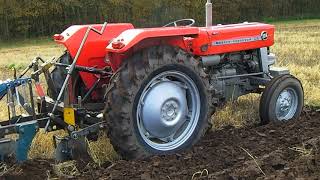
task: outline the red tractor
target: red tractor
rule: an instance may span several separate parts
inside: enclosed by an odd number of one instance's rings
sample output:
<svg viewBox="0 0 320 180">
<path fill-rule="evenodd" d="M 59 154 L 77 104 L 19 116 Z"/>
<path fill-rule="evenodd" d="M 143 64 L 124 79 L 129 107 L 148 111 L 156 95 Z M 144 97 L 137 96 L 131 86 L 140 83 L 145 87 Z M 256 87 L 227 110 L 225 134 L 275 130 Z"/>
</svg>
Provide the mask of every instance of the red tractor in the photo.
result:
<svg viewBox="0 0 320 180">
<path fill-rule="evenodd" d="M 284 122 L 298 118 L 302 110 L 304 102 L 304 95 L 302 86 L 299 80 L 292 76 L 287 69 L 272 67 L 276 59 L 275 55 L 270 52 L 270 48 L 274 43 L 274 35 L 275 27 L 269 24 L 244 22 L 240 24 L 222 25 L 212 26 L 212 3 L 208 0 L 206 7 L 206 27 L 194 27 L 195 21 L 191 19 L 182 19 L 158 28 L 145 28 L 137 29 L 131 24 L 124 23 L 114 24 L 78 25 L 70 27 L 62 33 L 54 36 L 56 42 L 66 47 L 66 52 L 58 59 L 39 65 L 41 58 L 34 60 L 21 76 L 33 67 L 32 79 L 35 83 L 38 94 L 38 112 L 32 114 L 32 119 L 37 121 L 39 128 L 44 127 L 46 131 L 52 131 L 58 129 L 66 129 L 70 134 L 62 139 L 57 148 L 57 156 L 61 161 L 72 157 L 75 150 L 68 148 L 71 140 L 78 140 L 84 137 L 93 139 L 96 132 L 101 128 L 106 127 L 108 135 L 116 151 L 126 159 L 144 158 L 151 155 L 175 153 L 190 147 L 196 143 L 211 127 L 211 117 L 217 106 L 223 105 L 226 101 L 235 100 L 240 96 L 252 93 L 262 93 L 260 104 L 260 116 L 262 124 L 273 122 Z M 38 76 L 45 73 L 48 86 L 48 97 L 43 93 Z M 50 66 L 54 66 L 54 70 L 48 71 Z"/>
</svg>

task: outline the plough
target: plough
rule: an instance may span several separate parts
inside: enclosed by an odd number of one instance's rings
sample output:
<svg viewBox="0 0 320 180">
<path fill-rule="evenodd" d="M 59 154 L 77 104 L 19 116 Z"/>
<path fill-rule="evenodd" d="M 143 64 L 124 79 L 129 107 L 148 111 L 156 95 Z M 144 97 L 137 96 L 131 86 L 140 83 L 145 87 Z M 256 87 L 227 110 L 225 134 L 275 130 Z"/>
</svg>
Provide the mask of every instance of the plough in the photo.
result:
<svg viewBox="0 0 320 180">
<path fill-rule="evenodd" d="M 76 151 L 86 152 L 86 146 L 85 137 L 91 134 L 96 134 L 99 130 L 104 128 L 105 124 L 100 113 L 95 113 L 102 110 L 101 103 L 86 103 L 87 107 L 83 107 L 83 101 L 87 99 L 93 91 L 95 86 L 85 94 L 84 99 L 81 96 L 77 97 L 76 104 L 69 101 L 71 96 L 73 96 L 72 91 L 67 87 L 72 75 L 79 72 L 84 72 L 92 74 L 101 75 L 105 78 L 110 77 L 112 73 L 104 70 L 91 67 L 77 66 L 76 63 L 79 56 L 91 30 L 99 34 L 103 32 L 107 25 L 107 22 L 102 27 L 101 32 L 92 27 L 88 27 L 87 32 L 83 39 L 74 61 L 70 64 L 65 64 L 58 62 L 54 57 L 49 63 L 40 57 L 36 57 L 17 79 L 15 69 L 14 74 L 14 80 L 6 80 L 0 84 L 0 98 L 7 96 L 7 103 L 9 120 L 0 122 L 0 135 L 3 139 L 0 139 L 0 156 L 2 160 L 13 156 L 17 161 L 22 162 L 27 159 L 28 152 L 33 139 L 40 128 L 43 128 L 46 133 L 49 132 L 64 129 L 68 131 L 70 135 L 63 137 L 54 136 L 53 140 L 56 149 L 55 156 L 58 161 L 62 161 L 74 159 Z M 49 70 L 53 66 L 68 69 L 67 75 L 59 92 L 55 92 L 55 84 L 52 79 L 52 75 Z M 43 73 L 46 82 L 46 86 L 41 86 L 40 77 Z M 57 99 L 53 99 L 44 93 L 44 87 L 48 88 L 48 93 L 53 97 L 57 95 Z M 38 97 L 35 103 L 34 96 L 34 91 L 33 84 Z M 20 111 L 25 114 L 17 114 L 17 106 L 20 107 Z M 18 138 L 9 138 L 13 134 L 18 134 Z M 31 71 L 31 77 L 23 77 Z M 76 126 L 76 121 L 82 124 Z M 61 101 L 62 97 L 65 100 Z"/>
<path fill-rule="evenodd" d="M 79 131 L 75 131 L 72 127 L 67 125 L 63 120 L 63 118 L 70 118 L 69 122 L 75 119 L 74 109 L 69 110 L 69 112 L 74 114 L 68 115 L 64 112 L 64 116 L 59 110 L 65 109 L 63 107 L 63 103 L 55 103 L 55 101 L 49 97 L 45 95 L 44 90 L 39 81 L 39 76 L 41 71 L 45 74 L 48 84 L 52 83 L 49 75 L 48 77 L 47 70 L 48 66 L 41 58 L 37 58 L 28 69 L 36 68 L 32 74 L 32 78 L 27 78 L 21 77 L 1 82 L 0 87 L 0 95 L 1 99 L 7 98 L 8 114 L 9 120 L 0 122 L 0 147 L 0 157 L 3 160 L 14 155 L 17 161 L 21 162 L 26 160 L 29 149 L 33 139 L 40 128 L 44 128 L 46 133 L 47 132 L 68 128 L 74 131 L 67 136 L 62 138 L 54 137 L 54 142 L 60 141 L 60 145 L 55 145 L 60 148 L 56 155 L 59 160 L 67 160 L 72 157 L 71 150 L 66 143 L 68 143 L 67 139 L 73 139 L 78 140 L 92 133 L 96 133 L 100 129 L 104 127 L 101 117 L 91 117 L 81 106 L 81 101 L 77 105 L 77 115 L 79 119 L 82 117 L 95 122 L 88 125 Z M 38 69 L 38 60 L 41 60 L 45 66 Z M 37 101 L 34 100 L 34 90 L 33 85 L 34 85 L 36 94 L 38 95 Z M 6 136 L 17 133 L 18 137 L 11 138 Z M 57 112 L 49 111 L 48 110 L 53 109 L 54 105 Z M 25 70 L 23 74 L 26 74 L 27 70 Z M 49 63 L 53 65 L 55 63 Z M 67 65 L 61 65 L 68 67 Z M 84 145 L 83 148 L 87 148 Z M 24 114 L 19 114 L 20 112 Z"/>
</svg>

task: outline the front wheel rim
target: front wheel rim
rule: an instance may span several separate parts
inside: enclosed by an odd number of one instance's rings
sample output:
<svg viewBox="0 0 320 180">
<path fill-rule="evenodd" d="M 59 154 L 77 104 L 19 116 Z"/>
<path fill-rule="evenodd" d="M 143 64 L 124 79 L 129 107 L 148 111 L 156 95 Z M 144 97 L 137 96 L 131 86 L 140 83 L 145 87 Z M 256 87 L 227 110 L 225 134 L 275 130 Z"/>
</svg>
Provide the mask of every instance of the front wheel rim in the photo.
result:
<svg viewBox="0 0 320 180">
<path fill-rule="evenodd" d="M 283 121 L 287 121 L 293 118 L 298 108 L 298 95 L 296 91 L 294 89 L 290 88 L 287 88 L 283 90 L 279 95 L 276 102 L 276 115 L 278 120 Z"/>
<path fill-rule="evenodd" d="M 137 108 L 137 125 L 140 135 L 145 143 L 154 149 L 161 151 L 169 151 L 177 149 L 190 139 L 194 132 L 198 123 L 200 115 L 200 94 L 196 84 L 189 76 L 184 73 L 177 71 L 166 71 L 154 77 L 145 87 L 141 94 Z"/>
</svg>

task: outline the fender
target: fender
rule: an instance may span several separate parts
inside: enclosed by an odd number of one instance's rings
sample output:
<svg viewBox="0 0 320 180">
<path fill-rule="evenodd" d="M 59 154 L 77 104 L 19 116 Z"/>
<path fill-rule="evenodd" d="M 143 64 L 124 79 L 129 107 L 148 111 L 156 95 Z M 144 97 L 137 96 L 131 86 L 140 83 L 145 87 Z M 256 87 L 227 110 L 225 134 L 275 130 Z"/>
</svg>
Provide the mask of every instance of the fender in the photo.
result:
<svg viewBox="0 0 320 180">
<path fill-rule="evenodd" d="M 129 49 L 133 47 L 140 42 L 146 39 L 151 38 L 161 38 L 177 36 L 187 36 L 198 35 L 199 33 L 199 28 L 195 27 L 162 27 L 160 28 L 152 28 L 136 29 L 132 29 L 124 31 L 107 46 L 106 51 L 109 53 L 119 53 L 119 54 L 127 52 Z"/>
<path fill-rule="evenodd" d="M 78 65 L 89 67 L 103 68 L 110 65 L 104 61 L 106 53 L 105 52 L 105 47 L 110 43 L 112 39 L 120 35 L 123 31 L 134 28 L 133 24 L 127 23 L 119 23 L 115 24 L 108 24 L 103 34 L 99 35 L 93 32 L 90 33 L 81 53 L 78 59 L 77 64 Z M 74 59 L 78 50 L 80 44 L 84 36 L 87 29 L 90 25 L 75 25 L 70 27 L 60 34 L 58 38 L 54 38 L 56 43 L 64 45 L 70 54 L 73 60 Z M 80 72 L 80 75 L 87 89 L 91 88 L 97 79 L 94 75 L 84 72 Z M 103 24 L 94 24 L 93 27 L 97 29 L 101 29 Z"/>
<path fill-rule="evenodd" d="M 197 27 L 162 27 L 158 28 L 152 28 L 132 29 L 124 31 L 107 46 L 106 49 L 107 58 L 113 70 L 116 71 L 121 65 L 124 59 L 126 59 L 133 52 L 143 48 L 148 47 L 155 46 L 161 44 L 165 44 L 182 48 L 189 52 L 189 48 L 188 39 L 192 39 L 200 34 L 200 29 Z"/>
</svg>

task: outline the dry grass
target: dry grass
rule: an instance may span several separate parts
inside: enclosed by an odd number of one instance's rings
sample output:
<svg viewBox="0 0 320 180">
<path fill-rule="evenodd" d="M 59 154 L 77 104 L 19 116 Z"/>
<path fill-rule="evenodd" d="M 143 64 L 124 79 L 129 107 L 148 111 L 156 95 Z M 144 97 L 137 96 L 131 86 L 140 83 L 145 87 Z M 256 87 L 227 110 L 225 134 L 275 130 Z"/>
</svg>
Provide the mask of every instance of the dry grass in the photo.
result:
<svg viewBox="0 0 320 180">
<path fill-rule="evenodd" d="M 2 162 L 0 162 L 0 177 L 7 173 L 10 169 L 10 167 L 6 164 Z"/>
<path fill-rule="evenodd" d="M 195 172 L 192 176 L 191 180 L 205 179 L 208 178 L 209 174 L 209 173 L 207 169 L 203 169 L 205 170 Z"/>
<path fill-rule="evenodd" d="M 292 74 L 296 75 L 302 82 L 305 90 L 306 102 L 307 105 L 315 105 L 320 106 L 320 20 L 306 20 L 302 21 L 298 21 L 282 22 L 276 23 L 277 28 L 276 37 L 276 43 L 271 50 L 278 55 L 278 61 L 277 65 L 287 67 L 291 70 Z M 2 80 L 12 77 L 9 68 L 13 66 L 20 68 L 25 67 L 33 57 L 40 55 L 45 58 L 49 59 L 54 56 L 58 57 L 63 52 L 64 48 L 47 39 L 37 39 L 35 40 L 29 40 L 6 43 L 0 41 L 0 68 L 2 72 L 0 76 Z M 214 127 L 219 128 L 230 125 L 237 127 L 241 127 L 258 122 L 259 95 L 249 95 L 244 97 L 239 98 L 239 100 L 233 103 L 229 103 L 214 115 Z M 113 150 L 106 136 L 102 135 L 98 141 L 89 145 L 90 151 L 94 159 L 99 165 L 106 161 L 113 161 L 119 158 Z M 52 158 L 53 152 L 52 137 L 52 133 L 44 135 L 41 131 L 34 140 L 31 151 L 28 155 L 32 158 Z M 0 104 L 0 118 L 6 118 L 6 103 Z"/>
<path fill-rule="evenodd" d="M 302 147 L 289 147 L 289 149 L 296 152 L 300 154 L 300 156 L 311 156 L 313 152 L 313 149 L 308 149 L 304 146 L 300 146 Z"/>
<path fill-rule="evenodd" d="M 47 60 L 48 60 L 55 56 L 58 57 L 61 55 L 64 50 L 64 48 L 60 45 L 56 44 L 52 41 L 48 39 L 36 39 L 32 40 L 27 40 L 15 42 L 16 41 L 10 43 L 0 42 L 0 68 L 3 69 L 7 69 L 14 66 L 15 67 L 19 69 L 26 67 L 34 57 L 40 56 Z"/>
<path fill-rule="evenodd" d="M 296 23 L 292 22 L 287 24 L 283 23 L 276 24 L 278 28 L 276 35 L 276 39 L 277 43 L 272 50 L 277 54 L 279 60 L 278 63 L 279 66 L 285 66 L 289 68 L 293 74 L 297 76 L 302 82 L 304 87 L 305 93 L 306 104 L 320 106 L 320 39 L 320 20 L 311 20 L 309 21 L 296 21 Z"/>
<path fill-rule="evenodd" d="M 110 142 L 105 133 L 101 133 L 99 137 L 98 141 L 89 143 L 89 152 L 95 163 L 99 165 L 98 166 L 102 165 L 105 162 L 112 162 L 112 163 L 116 160 L 120 159 L 120 158 L 116 153 L 112 147 L 112 146 L 110 143 Z M 103 150 L 102 148 L 103 146 Z"/>
<path fill-rule="evenodd" d="M 264 176 L 266 176 L 265 172 L 262 170 L 255 156 L 254 156 L 247 150 L 241 147 L 239 148 L 241 149 L 249 155 L 249 158 L 250 156 L 260 171 Z"/>
<path fill-rule="evenodd" d="M 66 162 L 54 165 L 54 169 L 53 167 L 55 174 L 56 174 L 60 177 L 70 178 L 74 178 L 74 177 L 79 175 L 80 174 L 79 170 L 78 170 L 76 165 L 76 161 L 68 161 L 70 162 Z"/>
<path fill-rule="evenodd" d="M 218 129 L 222 128 L 226 126 L 233 126 L 237 128 L 258 123 L 259 101 L 260 95 L 254 94 L 253 94 L 241 97 L 236 101 L 234 102 L 228 102 L 225 106 L 220 108 L 214 115 L 212 119 L 214 123 L 214 129 Z"/>
</svg>

